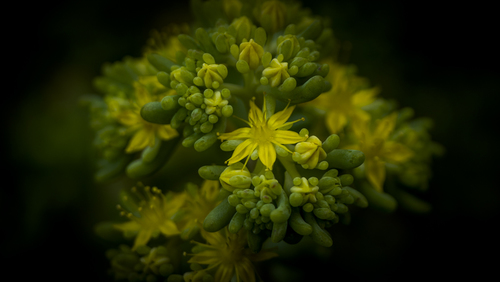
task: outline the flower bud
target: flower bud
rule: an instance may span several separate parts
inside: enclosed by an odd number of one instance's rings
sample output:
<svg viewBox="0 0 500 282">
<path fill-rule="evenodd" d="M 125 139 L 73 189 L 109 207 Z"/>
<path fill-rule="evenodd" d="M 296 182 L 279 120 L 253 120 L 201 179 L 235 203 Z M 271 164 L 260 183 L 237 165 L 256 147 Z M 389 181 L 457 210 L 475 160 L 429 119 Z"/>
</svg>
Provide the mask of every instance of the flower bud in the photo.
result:
<svg viewBox="0 0 500 282">
<path fill-rule="evenodd" d="M 220 176 L 219 180 L 223 188 L 231 192 L 237 189 L 248 189 L 251 184 L 251 174 L 247 168 L 243 168 L 243 164 L 239 163 L 236 163 L 230 166 L 229 166 L 224 170 Z"/>
<path fill-rule="evenodd" d="M 323 150 L 321 141 L 315 136 L 310 136 L 307 140 L 303 142 L 299 142 L 295 147 L 295 151 L 292 156 L 293 160 L 299 164 L 300 164 L 305 168 L 309 169 L 313 169 L 317 166 L 319 162 L 325 159 L 327 155 L 325 151 Z"/>
</svg>

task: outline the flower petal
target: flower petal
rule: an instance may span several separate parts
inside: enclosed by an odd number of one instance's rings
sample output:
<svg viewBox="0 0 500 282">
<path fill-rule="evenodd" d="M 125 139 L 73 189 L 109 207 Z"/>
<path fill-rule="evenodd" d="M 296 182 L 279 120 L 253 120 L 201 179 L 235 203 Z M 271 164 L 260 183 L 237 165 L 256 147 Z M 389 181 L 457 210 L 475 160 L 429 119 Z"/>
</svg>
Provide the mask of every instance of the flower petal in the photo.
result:
<svg viewBox="0 0 500 282">
<path fill-rule="evenodd" d="M 252 129 L 248 127 L 244 127 L 235 130 L 231 132 L 227 133 L 220 134 L 220 135 L 218 138 L 223 141 L 226 140 L 230 140 L 247 139 L 252 137 L 251 133 L 250 135 L 251 130 Z"/>
<path fill-rule="evenodd" d="M 411 150 L 407 147 L 399 143 L 398 143 L 391 141 L 386 141 L 384 145 L 383 151 L 381 153 L 381 157 L 391 162 L 395 162 L 397 163 L 404 162 L 411 158 L 414 154 L 412 150 Z"/>
<path fill-rule="evenodd" d="M 294 144 L 306 140 L 306 137 L 304 137 L 300 136 L 297 132 L 285 130 L 275 130 L 272 142 L 276 144 Z"/>
<path fill-rule="evenodd" d="M 344 113 L 340 113 L 335 111 L 329 111 L 326 117 L 326 124 L 329 130 L 332 134 L 338 133 L 343 129 L 347 122 L 347 117 Z"/>
<path fill-rule="evenodd" d="M 288 107 L 286 108 L 282 111 L 276 113 L 269 118 L 268 122 L 268 126 L 273 129 L 277 129 L 278 128 L 288 121 L 295 108 L 295 106 L 291 106 L 293 107 Z"/>
<path fill-rule="evenodd" d="M 241 160 L 252 153 L 258 145 L 250 140 L 252 139 L 247 139 L 239 145 L 237 146 L 232 155 L 230 159 L 228 159 L 228 164 L 230 165 L 235 163 Z"/>
<path fill-rule="evenodd" d="M 260 161 L 268 168 L 272 170 L 273 165 L 276 160 L 276 152 L 272 144 L 273 143 L 267 142 L 269 143 L 263 143 L 259 144 L 259 148 L 258 152 Z"/>
<path fill-rule="evenodd" d="M 151 144 L 154 144 L 155 134 L 149 130 L 143 128 L 138 131 L 137 131 L 129 142 L 129 143 L 126 149 L 126 153 L 130 153 L 142 150 L 143 149 L 147 146 Z"/>
<path fill-rule="evenodd" d="M 383 190 L 383 185 L 385 180 L 386 172 L 385 167 L 385 163 L 382 161 L 377 157 L 373 158 L 367 159 L 366 158 L 365 163 L 366 174 L 369 181 L 372 185 L 377 191 L 382 192 Z"/>
</svg>

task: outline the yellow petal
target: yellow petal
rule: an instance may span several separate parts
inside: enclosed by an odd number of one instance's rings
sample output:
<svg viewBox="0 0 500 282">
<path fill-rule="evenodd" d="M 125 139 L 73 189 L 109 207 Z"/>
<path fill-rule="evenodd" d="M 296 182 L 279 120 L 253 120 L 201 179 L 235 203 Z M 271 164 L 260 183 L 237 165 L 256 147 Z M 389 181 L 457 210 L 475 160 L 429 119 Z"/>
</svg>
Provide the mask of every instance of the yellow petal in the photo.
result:
<svg viewBox="0 0 500 282">
<path fill-rule="evenodd" d="M 248 116 L 249 120 L 250 123 L 255 125 L 256 124 L 261 124 L 265 122 L 264 118 L 263 113 L 255 104 L 253 101 L 250 101 L 250 108 Z"/>
<path fill-rule="evenodd" d="M 385 140 L 389 137 L 389 135 L 393 130 L 395 126 L 397 115 L 396 111 L 393 113 L 376 122 L 376 127 L 373 133 L 373 136 Z"/>
<path fill-rule="evenodd" d="M 135 133 L 131 140 L 130 140 L 128 145 L 126 149 L 126 153 L 130 153 L 142 150 L 143 149 L 147 146 L 151 144 L 154 144 L 155 135 L 153 134 L 149 131 L 144 128 Z"/>
<path fill-rule="evenodd" d="M 114 224 L 113 227 L 123 232 L 131 231 L 133 232 L 138 231 L 142 228 L 141 227 L 136 221 L 131 221 L 127 222 L 119 224 Z"/>
<path fill-rule="evenodd" d="M 352 95 L 352 96 L 351 100 L 353 105 L 357 107 L 362 107 L 370 104 L 375 100 L 375 96 L 379 95 L 380 89 L 376 87 L 373 88 L 361 90 Z"/>
<path fill-rule="evenodd" d="M 138 246 L 145 245 L 146 245 L 151 237 L 153 230 L 149 229 L 142 229 L 138 234 L 135 240 L 132 250 L 135 250 Z"/>
<path fill-rule="evenodd" d="M 169 140 L 178 136 L 178 132 L 169 125 L 158 126 L 157 132 L 158 136 L 163 140 Z"/>
<path fill-rule="evenodd" d="M 251 133 L 250 135 L 251 129 L 252 128 L 244 127 L 235 130 L 229 133 L 225 133 L 221 134 L 218 138 L 222 140 L 222 141 L 226 140 L 230 140 L 247 139 L 252 137 Z"/>
<path fill-rule="evenodd" d="M 274 134 L 274 136 L 272 142 L 276 144 L 293 144 L 306 140 L 306 137 L 301 136 L 297 133 L 293 131 L 283 130 L 276 130 Z"/>
<path fill-rule="evenodd" d="M 230 165 L 235 163 L 241 160 L 247 156 L 248 156 L 254 151 L 258 144 L 251 141 L 251 139 L 248 139 L 243 142 L 237 146 L 233 153 L 231 158 L 228 160 L 228 164 Z"/>
<path fill-rule="evenodd" d="M 272 170 L 273 165 L 276 160 L 276 152 L 272 144 L 271 142 L 267 143 L 259 144 L 258 151 L 260 161 L 268 168 Z"/>
<path fill-rule="evenodd" d="M 391 162 L 398 162 L 396 163 L 404 162 L 410 159 L 413 155 L 413 151 L 411 150 L 407 147 L 399 143 L 397 143 L 392 141 L 389 141 L 385 142 L 384 147 L 381 153 L 381 157 Z"/>
<path fill-rule="evenodd" d="M 215 274 L 215 281 L 226 282 L 232 281 L 231 280 L 233 276 L 234 269 L 232 265 L 221 264 L 218 268 Z"/>
<path fill-rule="evenodd" d="M 163 224 L 159 226 L 160 231 L 166 236 L 171 236 L 175 235 L 180 234 L 180 232 L 175 223 L 171 220 L 168 220 L 163 223 Z"/>
<path fill-rule="evenodd" d="M 293 107 L 288 107 L 282 111 L 276 113 L 269 118 L 268 122 L 268 126 L 272 129 L 276 129 L 278 128 L 287 122 L 296 106 L 291 106 Z"/>
<path fill-rule="evenodd" d="M 343 129 L 347 122 L 347 118 L 345 114 L 344 113 L 329 111 L 326 117 L 326 124 L 329 130 L 332 134 L 338 133 Z"/>
<path fill-rule="evenodd" d="M 383 185 L 385 180 L 386 172 L 385 167 L 385 163 L 382 161 L 377 157 L 373 158 L 372 158 L 365 160 L 365 163 L 366 175 L 368 179 L 372 185 L 377 191 L 382 192 L 383 190 Z"/>
</svg>

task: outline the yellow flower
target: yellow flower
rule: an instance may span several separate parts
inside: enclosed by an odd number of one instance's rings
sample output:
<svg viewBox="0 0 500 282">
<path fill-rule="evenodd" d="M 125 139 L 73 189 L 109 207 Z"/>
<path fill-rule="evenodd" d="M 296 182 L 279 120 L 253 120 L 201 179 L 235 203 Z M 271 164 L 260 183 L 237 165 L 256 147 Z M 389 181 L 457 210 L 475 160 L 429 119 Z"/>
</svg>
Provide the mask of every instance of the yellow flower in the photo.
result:
<svg viewBox="0 0 500 282">
<path fill-rule="evenodd" d="M 154 84 L 159 84 L 155 76 L 150 77 L 141 77 L 138 82 L 134 82 L 135 94 L 135 101 L 120 101 L 116 98 L 110 98 L 106 101 L 112 116 L 120 123 L 127 127 L 125 134 L 129 134 L 133 135 L 128 144 L 127 148 L 125 149 L 126 153 L 131 153 L 139 151 L 149 146 L 153 147 L 158 137 L 161 140 L 168 140 L 178 136 L 178 132 L 169 125 L 156 124 L 145 121 L 140 115 L 141 107 L 150 102 L 159 101 L 167 94 L 152 96 L 149 89 L 153 88 Z"/>
<path fill-rule="evenodd" d="M 331 58 L 325 62 L 330 66 L 330 70 L 326 78 L 332 85 L 331 90 L 322 94 L 316 99 L 311 102 L 311 104 L 326 111 L 326 124 L 330 133 L 335 134 L 340 132 L 351 118 L 355 118 L 363 120 L 367 120 L 370 118 L 368 113 L 360 108 L 372 103 L 379 92 L 379 88 L 372 88 L 366 89 L 361 87 L 365 82 L 360 78 L 348 73 L 348 67 L 337 64 L 336 65 Z"/>
<path fill-rule="evenodd" d="M 278 59 L 274 58 L 270 63 L 269 67 L 265 68 L 262 73 L 263 76 L 269 79 L 269 83 L 272 87 L 276 87 L 280 85 L 284 80 L 290 77 L 289 73 L 288 72 L 288 63 L 284 62 L 283 63 Z M 282 55 L 281 58 L 282 60 Z"/>
<path fill-rule="evenodd" d="M 295 106 L 285 108 L 284 110 L 274 114 L 269 118 L 266 117 L 266 108 L 264 100 L 264 111 L 260 110 L 253 101 L 250 101 L 250 109 L 248 117 L 249 121 L 245 121 L 250 127 L 239 128 L 232 132 L 228 133 L 222 133 L 219 137 L 222 141 L 227 140 L 245 140 L 236 147 L 231 158 L 225 162 L 230 165 L 239 161 L 248 156 L 245 165 L 252 153 L 257 150 L 259 160 L 269 169 L 271 170 L 276 159 L 276 150 L 274 146 L 278 146 L 291 153 L 293 153 L 282 144 L 294 144 L 306 139 L 295 132 L 282 129 L 298 121 L 291 122 L 287 122 L 295 107 Z"/>
<path fill-rule="evenodd" d="M 219 203 L 218 197 L 220 188 L 219 187 L 219 181 L 215 180 L 205 180 L 200 188 L 195 191 L 191 191 L 186 199 L 185 204 L 181 209 L 185 212 L 183 215 L 183 221 L 180 223 L 182 232 L 181 236 L 184 239 L 191 238 L 197 231 L 202 229 L 202 224 L 205 218 Z"/>
<path fill-rule="evenodd" d="M 250 249 L 246 248 L 247 242 L 244 229 L 236 234 L 228 233 L 227 228 L 215 233 L 203 233 L 208 244 L 196 243 L 204 248 L 204 250 L 193 255 L 188 261 L 188 263 L 196 263 L 209 266 L 202 272 L 215 270 L 214 281 L 223 282 L 229 282 L 236 274 L 236 281 L 255 282 L 255 272 L 252 261 L 262 261 L 278 256 L 273 252 L 263 250 L 257 254 L 253 254 Z"/>
<path fill-rule="evenodd" d="M 251 38 L 249 42 L 244 42 L 240 44 L 240 49 L 241 51 L 239 56 L 239 60 L 243 60 L 247 62 L 250 68 L 251 69 L 255 69 L 260 65 L 262 56 L 263 56 L 264 52 L 264 50 L 262 46 L 261 46 L 252 39 Z"/>
<path fill-rule="evenodd" d="M 171 236 L 179 234 L 180 232 L 176 224 L 171 218 L 179 209 L 184 204 L 186 195 L 183 193 L 178 193 L 168 192 L 165 196 L 157 187 L 141 187 L 144 191 L 137 191 L 136 187 L 132 188 L 133 195 L 123 195 L 123 203 L 129 210 L 128 214 L 125 210 L 122 210 L 122 215 L 126 215 L 130 220 L 129 222 L 114 225 L 114 227 L 124 232 L 138 232 L 134 243 L 133 250 L 142 245 L 146 245 L 150 239 L 160 233 L 166 236 Z M 132 197 L 138 198 L 139 200 L 133 199 Z"/>
<path fill-rule="evenodd" d="M 397 113 L 393 113 L 383 118 L 375 121 L 375 128 L 370 128 L 370 121 L 357 119 L 354 119 L 352 127 L 354 133 L 358 139 L 358 144 L 348 146 L 345 148 L 361 150 L 365 155 L 365 160 L 364 164 L 367 178 L 372 185 L 377 191 L 382 192 L 386 174 L 385 163 L 402 163 L 408 161 L 415 154 L 407 146 L 390 140 L 390 135 L 393 131 L 396 123 Z"/>
</svg>

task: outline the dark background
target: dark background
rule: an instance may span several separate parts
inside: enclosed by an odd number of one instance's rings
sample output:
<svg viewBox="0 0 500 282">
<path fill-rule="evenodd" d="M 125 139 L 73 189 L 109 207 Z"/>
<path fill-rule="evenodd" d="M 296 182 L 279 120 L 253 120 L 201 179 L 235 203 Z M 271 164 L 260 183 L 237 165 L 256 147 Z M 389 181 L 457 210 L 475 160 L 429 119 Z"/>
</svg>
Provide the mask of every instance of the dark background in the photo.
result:
<svg viewBox="0 0 500 282">
<path fill-rule="evenodd" d="M 360 74 L 383 89 L 381 97 L 398 99 L 400 105 L 413 107 L 417 115 L 434 118 L 433 139 L 447 147 L 446 155 L 433 163 L 434 174 L 429 191 L 421 196 L 434 206 L 429 215 L 415 215 L 401 210 L 389 215 L 365 210 L 348 226 L 338 226 L 332 249 L 315 257 L 281 257 L 279 262 L 272 262 L 272 271 L 260 273 L 266 281 L 273 281 L 277 275 L 284 275 L 283 266 L 307 271 L 289 270 L 287 275 L 299 279 L 314 279 L 325 273 L 336 279 L 366 280 L 379 278 L 384 280 L 481 277 L 493 271 L 498 244 L 497 225 L 500 195 L 497 184 L 498 128 L 497 121 L 499 86 L 497 27 L 493 8 L 476 3 L 460 6 L 430 1 L 419 1 L 413 4 L 400 1 L 308 1 L 302 4 L 317 14 L 330 17 L 337 38 L 352 45 L 351 52 L 342 59 L 358 66 Z M 19 269 L 13 272 L 18 278 L 48 277 L 54 280 L 78 279 L 107 280 L 108 262 L 104 256 L 106 246 L 93 234 L 93 226 L 100 221 L 120 219 L 114 205 L 117 201 L 116 190 L 119 184 L 95 184 L 92 179 L 93 170 L 90 145 L 92 138 L 85 109 L 78 105 L 79 96 L 95 92 L 90 81 L 99 74 L 102 63 L 120 60 L 127 55 L 138 57 L 151 29 L 160 28 L 172 22 L 189 22 L 188 3 L 164 1 L 137 2 L 108 0 L 41 3 L 11 10 L 15 19 L 4 23 L 4 69 L 3 118 L 6 147 L 3 170 L 5 174 L 0 196 L 3 217 L 1 255 Z"/>
</svg>

